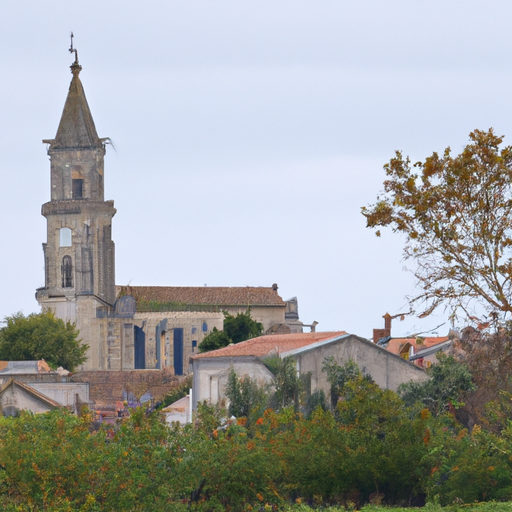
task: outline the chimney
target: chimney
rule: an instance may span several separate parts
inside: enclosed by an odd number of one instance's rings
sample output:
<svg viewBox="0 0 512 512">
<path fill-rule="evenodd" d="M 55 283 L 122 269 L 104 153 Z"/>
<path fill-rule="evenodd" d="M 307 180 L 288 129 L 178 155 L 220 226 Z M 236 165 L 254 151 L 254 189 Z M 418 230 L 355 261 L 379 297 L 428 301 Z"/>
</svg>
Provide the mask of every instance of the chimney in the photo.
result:
<svg viewBox="0 0 512 512">
<path fill-rule="evenodd" d="M 275 282 L 272 286 L 273 292 L 274 290 L 277 294 L 278 288 L 278 286 Z"/>
<path fill-rule="evenodd" d="M 391 324 L 392 318 L 390 314 L 386 313 L 383 317 L 385 321 L 384 324 L 384 329 L 374 329 L 373 332 L 373 342 L 376 343 L 380 340 L 384 338 L 392 336 L 391 335 Z"/>
<path fill-rule="evenodd" d="M 385 329 L 389 331 L 389 336 L 391 333 L 391 326 L 392 318 L 390 314 L 388 313 L 386 313 L 383 317 L 385 321 Z"/>
</svg>

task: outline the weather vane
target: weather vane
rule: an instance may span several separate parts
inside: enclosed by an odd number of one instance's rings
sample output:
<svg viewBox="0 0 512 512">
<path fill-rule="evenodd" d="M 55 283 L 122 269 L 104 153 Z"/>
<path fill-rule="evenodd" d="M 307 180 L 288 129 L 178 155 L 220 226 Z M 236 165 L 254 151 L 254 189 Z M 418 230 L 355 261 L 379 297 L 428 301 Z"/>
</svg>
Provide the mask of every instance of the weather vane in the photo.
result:
<svg viewBox="0 0 512 512">
<path fill-rule="evenodd" d="M 74 64 L 78 64 L 78 56 L 77 51 L 73 46 L 73 40 L 74 36 L 72 31 L 70 34 L 70 36 L 71 42 L 69 50 L 70 53 L 75 53 L 75 60 Z"/>
</svg>

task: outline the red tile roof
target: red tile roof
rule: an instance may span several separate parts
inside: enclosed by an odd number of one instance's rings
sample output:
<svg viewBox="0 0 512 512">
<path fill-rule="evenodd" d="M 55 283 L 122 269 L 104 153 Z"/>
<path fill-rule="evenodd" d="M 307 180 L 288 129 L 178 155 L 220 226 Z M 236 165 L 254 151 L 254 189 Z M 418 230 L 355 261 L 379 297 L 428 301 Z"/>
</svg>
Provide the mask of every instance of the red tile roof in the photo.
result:
<svg viewBox="0 0 512 512">
<path fill-rule="evenodd" d="M 122 295 L 131 295 L 138 301 L 166 303 L 175 303 L 191 305 L 247 306 L 280 306 L 285 307 L 285 302 L 272 287 L 174 287 L 152 286 L 117 286 L 117 293 L 118 297 Z"/>
<path fill-rule="evenodd" d="M 418 337 L 419 338 L 413 337 L 415 338 L 392 338 L 388 343 L 386 349 L 390 352 L 394 354 L 399 355 L 401 350 L 407 342 L 414 347 L 415 353 L 417 353 L 425 349 L 444 342 L 448 340 L 448 337 L 424 337 L 426 338 Z M 422 343 L 418 343 L 419 340 L 422 340 Z"/>
<path fill-rule="evenodd" d="M 274 352 L 283 353 L 309 345 L 318 342 L 336 338 L 346 334 L 344 331 L 330 332 L 296 333 L 276 335 L 267 335 L 255 338 L 236 344 L 225 347 L 217 350 L 196 355 L 192 357 L 193 360 L 197 359 L 217 357 L 248 356 L 262 357 L 270 354 Z"/>
</svg>

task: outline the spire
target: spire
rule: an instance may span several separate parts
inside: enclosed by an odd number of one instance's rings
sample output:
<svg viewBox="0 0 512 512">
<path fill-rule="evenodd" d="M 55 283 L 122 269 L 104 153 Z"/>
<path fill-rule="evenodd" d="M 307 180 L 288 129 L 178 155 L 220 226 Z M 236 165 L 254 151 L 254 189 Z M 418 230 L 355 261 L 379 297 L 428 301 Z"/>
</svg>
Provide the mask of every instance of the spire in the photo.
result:
<svg viewBox="0 0 512 512">
<path fill-rule="evenodd" d="M 69 51 L 75 54 L 75 60 L 70 67 L 73 76 L 55 139 L 51 144 L 52 149 L 63 149 L 101 147 L 102 143 L 98 136 L 79 75 L 82 68 L 78 61 L 77 50 L 73 48 L 73 34 L 71 34 L 71 46 Z"/>
</svg>

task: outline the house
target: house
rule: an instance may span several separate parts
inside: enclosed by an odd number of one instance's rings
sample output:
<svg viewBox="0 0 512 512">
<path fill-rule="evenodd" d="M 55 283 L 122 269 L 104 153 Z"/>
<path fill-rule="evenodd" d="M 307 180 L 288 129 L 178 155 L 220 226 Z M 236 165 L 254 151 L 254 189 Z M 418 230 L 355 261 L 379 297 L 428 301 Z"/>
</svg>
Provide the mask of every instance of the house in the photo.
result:
<svg viewBox="0 0 512 512">
<path fill-rule="evenodd" d="M 53 409 L 61 407 L 62 405 L 28 385 L 22 382 L 17 381 L 11 376 L 0 388 L 0 411 L 3 416 L 16 416 L 22 410 L 29 410 L 35 413 L 47 412 Z"/>
<path fill-rule="evenodd" d="M 190 413 L 190 403 L 191 399 L 190 395 L 186 395 L 175 402 L 162 409 L 161 412 L 164 416 L 166 423 L 171 424 L 177 422 L 183 425 L 191 422 Z"/>
<path fill-rule="evenodd" d="M 0 404 L 4 407 L 1 414 L 8 415 L 13 415 L 15 410 L 27 409 L 35 413 L 45 412 L 56 407 L 66 407 L 75 412 L 80 405 L 89 405 L 89 384 L 70 382 L 68 378 L 69 372 L 61 368 L 53 371 L 43 359 L 38 361 L 0 361 Z"/>
<path fill-rule="evenodd" d="M 392 337 L 391 332 L 392 320 L 400 316 L 402 320 L 405 315 L 400 314 L 392 316 L 388 312 L 383 316 L 385 325 L 383 329 L 373 329 L 373 342 L 377 345 L 402 358 L 409 361 L 417 366 L 421 368 L 428 368 L 437 361 L 436 351 L 445 350 L 451 346 L 451 340 L 447 337 L 425 337 L 418 335 L 407 337 Z"/>
<path fill-rule="evenodd" d="M 447 336 L 443 337 L 425 337 L 418 336 L 406 338 L 385 338 L 376 344 L 382 347 L 394 354 L 422 368 L 428 368 L 437 361 L 437 352 L 447 350 L 451 345 L 451 341 Z"/>
<path fill-rule="evenodd" d="M 225 397 L 225 392 L 228 376 L 232 368 L 240 376 L 249 376 L 262 384 L 272 382 L 273 376 L 263 363 L 264 358 L 273 355 L 277 355 L 282 358 L 289 356 L 296 360 L 298 374 L 310 376 L 310 394 L 320 389 L 329 397 L 330 387 L 322 367 L 326 358 L 332 357 L 341 364 L 353 359 L 361 369 L 370 374 L 377 384 L 382 388 L 396 390 L 400 384 L 413 380 L 418 382 L 427 378 L 425 372 L 416 366 L 361 337 L 341 331 L 266 335 L 213 351 L 192 356 L 191 361 L 193 375 L 193 410 L 199 402 L 206 401 L 212 404 L 221 402 Z"/>
</svg>

